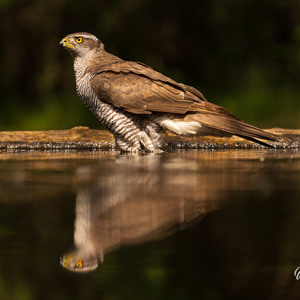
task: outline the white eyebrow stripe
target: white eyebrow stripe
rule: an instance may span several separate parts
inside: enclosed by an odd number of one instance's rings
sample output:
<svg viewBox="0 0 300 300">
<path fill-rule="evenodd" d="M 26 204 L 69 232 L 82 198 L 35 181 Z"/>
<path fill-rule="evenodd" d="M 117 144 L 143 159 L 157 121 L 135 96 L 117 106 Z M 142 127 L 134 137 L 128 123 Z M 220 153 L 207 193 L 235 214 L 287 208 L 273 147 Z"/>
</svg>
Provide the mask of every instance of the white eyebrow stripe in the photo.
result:
<svg viewBox="0 0 300 300">
<path fill-rule="evenodd" d="M 75 33 L 74 35 L 75 39 L 76 37 L 80 37 L 95 40 L 93 41 L 98 41 L 98 38 L 92 35 L 80 34 L 76 35 Z"/>
</svg>

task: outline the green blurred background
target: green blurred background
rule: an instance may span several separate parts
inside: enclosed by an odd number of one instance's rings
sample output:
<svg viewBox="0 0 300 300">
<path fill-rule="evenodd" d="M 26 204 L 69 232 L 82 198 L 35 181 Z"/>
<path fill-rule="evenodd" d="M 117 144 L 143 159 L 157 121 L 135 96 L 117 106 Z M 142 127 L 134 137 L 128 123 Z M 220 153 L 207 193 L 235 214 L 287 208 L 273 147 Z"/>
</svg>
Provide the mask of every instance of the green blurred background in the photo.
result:
<svg viewBox="0 0 300 300">
<path fill-rule="evenodd" d="M 300 128 L 300 0 L 221 0 L 199 1 L 186 0 L 182 1 L 134 0 L 91 0 L 87 1 L 69 0 L 0 0 L 1 44 L 0 50 L 1 90 L 0 113 L 0 130 L 35 130 L 68 128 L 79 125 L 100 128 L 99 122 L 79 101 L 76 94 L 72 63 L 72 59 L 68 53 L 57 46 L 59 42 L 66 34 L 78 31 L 88 31 L 99 37 L 105 45 L 106 50 L 126 60 L 141 61 L 176 80 L 193 86 L 202 91 L 208 100 L 226 107 L 246 121 L 263 128 L 271 127 Z"/>
</svg>

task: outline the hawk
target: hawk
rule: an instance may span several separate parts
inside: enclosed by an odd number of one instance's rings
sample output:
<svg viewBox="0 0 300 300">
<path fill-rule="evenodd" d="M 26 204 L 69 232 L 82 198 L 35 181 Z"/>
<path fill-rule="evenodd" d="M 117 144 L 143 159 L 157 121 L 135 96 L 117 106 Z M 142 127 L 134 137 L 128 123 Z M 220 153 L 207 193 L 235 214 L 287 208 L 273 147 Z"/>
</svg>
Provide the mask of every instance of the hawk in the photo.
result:
<svg viewBox="0 0 300 300">
<path fill-rule="evenodd" d="M 123 152 L 161 152 L 163 144 L 160 132 L 167 130 L 179 135 L 188 136 L 200 135 L 229 136 L 234 135 L 268 146 L 263 140 L 270 141 L 278 141 L 279 137 L 247 124 L 223 107 L 208 102 L 200 91 L 190 86 L 177 82 L 142 63 L 123 60 L 105 51 L 103 43 L 96 37 L 88 33 L 80 32 L 67 35 L 59 44 L 69 51 L 74 59 L 74 67 L 77 93 L 82 102 L 88 107 L 105 127 L 113 133 L 116 144 Z"/>
</svg>

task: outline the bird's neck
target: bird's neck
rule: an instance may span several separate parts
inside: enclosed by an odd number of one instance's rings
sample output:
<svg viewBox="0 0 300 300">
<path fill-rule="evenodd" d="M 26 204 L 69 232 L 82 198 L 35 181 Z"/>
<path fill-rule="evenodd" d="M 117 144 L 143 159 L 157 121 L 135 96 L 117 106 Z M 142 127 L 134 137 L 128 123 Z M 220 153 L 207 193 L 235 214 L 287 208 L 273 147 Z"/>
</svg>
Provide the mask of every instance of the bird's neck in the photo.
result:
<svg viewBox="0 0 300 300">
<path fill-rule="evenodd" d="M 74 66 L 75 74 L 76 78 L 81 78 L 88 73 L 93 76 L 95 74 L 104 66 L 110 64 L 112 64 L 118 61 L 122 61 L 120 58 L 107 52 L 103 50 L 101 51 L 94 51 L 92 52 L 88 55 L 82 56 L 78 56 L 74 58 Z"/>
<path fill-rule="evenodd" d="M 78 192 L 76 200 L 76 212 L 74 237 L 74 241 L 76 248 L 80 249 L 85 252 L 91 254 L 96 253 L 97 251 L 92 239 L 92 223 L 93 221 L 91 216 L 92 212 L 90 204 L 90 194 L 88 190 L 83 189 Z"/>
<path fill-rule="evenodd" d="M 87 57 L 81 57 L 79 56 L 74 59 L 74 65 L 75 77 L 78 78 L 83 77 L 86 72 L 89 60 L 89 58 Z"/>
</svg>

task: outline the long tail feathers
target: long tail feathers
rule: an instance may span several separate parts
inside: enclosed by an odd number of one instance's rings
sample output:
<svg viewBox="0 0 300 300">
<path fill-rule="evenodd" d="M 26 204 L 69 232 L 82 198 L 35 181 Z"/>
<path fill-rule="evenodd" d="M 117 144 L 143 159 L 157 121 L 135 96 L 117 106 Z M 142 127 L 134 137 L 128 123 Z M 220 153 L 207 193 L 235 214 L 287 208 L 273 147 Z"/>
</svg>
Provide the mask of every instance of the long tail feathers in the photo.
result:
<svg viewBox="0 0 300 300">
<path fill-rule="evenodd" d="M 186 116 L 185 120 L 190 122 L 191 121 L 195 121 L 200 123 L 208 127 L 212 128 L 232 134 L 246 139 L 260 144 L 269 147 L 273 147 L 273 146 L 261 141 L 259 139 L 270 141 L 280 141 L 280 138 L 277 136 L 265 131 L 243 122 L 237 119 L 231 117 L 218 114 L 210 113 L 198 113 L 194 114 L 190 114 Z"/>
</svg>

